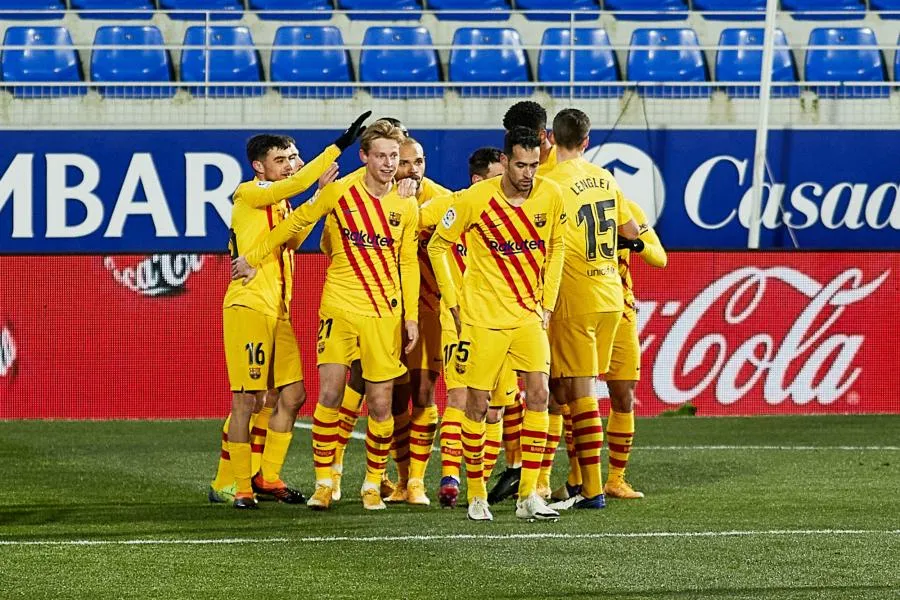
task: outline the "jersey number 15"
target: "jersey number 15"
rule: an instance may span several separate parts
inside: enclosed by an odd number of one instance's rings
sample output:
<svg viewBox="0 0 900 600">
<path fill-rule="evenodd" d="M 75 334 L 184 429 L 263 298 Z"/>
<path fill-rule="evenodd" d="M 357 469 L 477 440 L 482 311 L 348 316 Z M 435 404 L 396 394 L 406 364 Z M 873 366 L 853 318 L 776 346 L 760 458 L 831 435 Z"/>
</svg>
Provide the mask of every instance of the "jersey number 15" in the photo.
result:
<svg viewBox="0 0 900 600">
<path fill-rule="evenodd" d="M 577 226 L 585 225 L 586 249 L 586 259 L 591 262 L 597 259 L 598 238 L 600 241 L 600 254 L 605 259 L 611 259 L 615 257 L 617 242 L 617 226 L 614 218 L 607 218 L 607 210 L 615 211 L 615 200 L 610 199 L 596 202 L 592 204 L 585 204 L 580 207 L 577 213 Z"/>
</svg>

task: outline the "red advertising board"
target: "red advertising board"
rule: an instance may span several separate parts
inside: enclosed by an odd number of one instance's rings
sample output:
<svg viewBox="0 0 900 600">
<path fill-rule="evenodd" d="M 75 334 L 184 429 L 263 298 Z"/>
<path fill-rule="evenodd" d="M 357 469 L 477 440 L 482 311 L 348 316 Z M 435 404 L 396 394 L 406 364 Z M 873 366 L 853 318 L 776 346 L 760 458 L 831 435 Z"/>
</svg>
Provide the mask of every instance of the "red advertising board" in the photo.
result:
<svg viewBox="0 0 900 600">
<path fill-rule="evenodd" d="M 815 253 L 673 252 L 666 270 L 651 269 L 639 261 L 634 265 L 643 356 L 638 415 L 654 415 L 690 400 L 702 415 L 900 412 L 900 347 L 893 329 L 900 321 L 900 253 Z M 221 302 L 228 278 L 229 259 L 221 255 L 165 255 L 145 256 L 100 256 L 2 257 L 0 266 L 0 418 L 191 418 L 224 416 L 230 401 L 222 347 Z M 326 263 L 322 255 L 298 255 L 293 319 L 304 358 L 309 397 L 317 394 L 315 359 L 316 310 Z M 443 405 L 443 388 L 437 393 Z"/>
</svg>

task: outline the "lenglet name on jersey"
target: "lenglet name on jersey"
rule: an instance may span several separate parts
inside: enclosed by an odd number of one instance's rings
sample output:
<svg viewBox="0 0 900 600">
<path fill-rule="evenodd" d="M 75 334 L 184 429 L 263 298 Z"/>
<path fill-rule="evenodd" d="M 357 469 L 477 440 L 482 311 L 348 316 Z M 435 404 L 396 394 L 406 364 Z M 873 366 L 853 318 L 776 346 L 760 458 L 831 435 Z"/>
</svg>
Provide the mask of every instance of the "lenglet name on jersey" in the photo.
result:
<svg viewBox="0 0 900 600">
<path fill-rule="evenodd" d="M 523 240 L 522 242 L 510 241 L 497 242 L 493 240 L 489 242 L 489 248 L 493 251 L 506 255 L 522 253 L 527 250 L 534 250 L 543 249 L 545 245 L 544 240 Z"/>
<path fill-rule="evenodd" d="M 584 179 L 577 181 L 570 186 L 571 191 L 577 195 L 578 195 L 590 189 L 610 189 L 610 184 L 609 180 L 603 179 L 599 179 L 595 177 L 589 177 Z"/>
<path fill-rule="evenodd" d="M 371 234 L 361 231 L 352 231 L 347 228 L 342 228 L 342 235 L 357 247 L 392 247 L 394 243 L 393 238 L 383 236 L 379 233 Z"/>
</svg>

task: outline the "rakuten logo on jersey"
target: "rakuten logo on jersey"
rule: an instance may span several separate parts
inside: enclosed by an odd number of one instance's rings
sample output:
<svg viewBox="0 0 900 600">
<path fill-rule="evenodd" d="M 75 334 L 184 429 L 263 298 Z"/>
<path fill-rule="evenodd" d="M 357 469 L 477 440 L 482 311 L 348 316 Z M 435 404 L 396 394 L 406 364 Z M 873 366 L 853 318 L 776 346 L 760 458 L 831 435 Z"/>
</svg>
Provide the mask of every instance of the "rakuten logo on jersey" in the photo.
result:
<svg viewBox="0 0 900 600">
<path fill-rule="evenodd" d="M 828 230 L 844 229 L 857 230 L 866 227 L 877 230 L 888 228 L 900 231 L 900 182 L 885 182 L 878 185 L 840 181 L 827 188 L 817 181 L 803 181 L 789 190 L 784 183 L 764 183 L 765 195 L 762 208 L 762 226 L 768 229 L 775 229 L 783 225 L 796 229 L 806 229 L 820 223 Z M 741 160 L 729 155 L 719 155 L 708 159 L 696 168 L 686 184 L 684 195 L 686 212 L 691 221 L 703 229 L 715 230 L 725 227 L 737 218 L 742 226 L 749 227 L 752 200 L 751 181 L 752 171 L 749 160 Z M 730 204 L 727 200 L 737 198 L 744 190 L 738 202 Z M 711 178 L 715 178 L 715 184 L 707 185 Z M 726 187 L 729 180 L 734 187 Z"/>
<path fill-rule="evenodd" d="M 518 254 L 528 250 L 528 251 L 544 249 L 545 245 L 544 240 L 524 240 L 520 242 L 511 240 L 499 242 L 492 240 L 488 243 L 490 249 L 495 252 L 506 255 Z"/>
<path fill-rule="evenodd" d="M 342 235 L 353 244 L 358 247 L 366 248 L 383 247 L 392 247 L 394 244 L 394 238 L 386 237 L 378 233 L 371 234 L 361 231 L 352 231 L 347 228 L 342 228 Z"/>
<path fill-rule="evenodd" d="M 203 256 L 196 254 L 156 254 L 145 258 L 133 265 L 126 265 L 121 258 L 109 256 L 104 258 L 104 266 L 112 275 L 115 280 L 126 288 L 143 295 L 152 297 L 169 295 L 180 293 L 191 274 L 201 270 L 203 263 Z"/>
<path fill-rule="evenodd" d="M 866 282 L 860 269 L 848 268 L 829 281 L 821 282 L 797 270 L 787 267 L 748 267 L 735 270 L 710 284 L 685 305 L 678 301 L 639 303 L 639 330 L 644 331 L 650 321 L 661 318 L 674 318 L 646 371 L 651 372 L 655 395 L 665 404 L 679 404 L 712 394 L 719 405 L 727 406 L 760 393 L 766 405 L 777 405 L 789 399 L 796 406 L 813 402 L 827 406 L 845 395 L 862 375 L 863 368 L 854 361 L 865 340 L 860 321 L 866 314 L 865 302 L 888 278 L 890 270 Z M 655 335 L 647 335 L 642 342 L 643 351 L 655 343 Z"/>
</svg>

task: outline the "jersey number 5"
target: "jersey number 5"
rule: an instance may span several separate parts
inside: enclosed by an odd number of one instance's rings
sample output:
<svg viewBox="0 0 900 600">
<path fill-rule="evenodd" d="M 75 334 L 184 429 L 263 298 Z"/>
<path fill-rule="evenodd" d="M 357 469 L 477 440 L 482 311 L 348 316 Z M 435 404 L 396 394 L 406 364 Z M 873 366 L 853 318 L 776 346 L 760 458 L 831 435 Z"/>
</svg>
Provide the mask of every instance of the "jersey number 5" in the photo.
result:
<svg viewBox="0 0 900 600">
<path fill-rule="evenodd" d="M 577 213 L 577 226 L 585 225 L 586 249 L 586 257 L 589 262 L 597 259 L 597 252 L 598 238 L 600 238 L 600 253 L 603 258 L 610 259 L 615 257 L 617 242 L 617 226 L 615 220 L 607 217 L 607 210 L 615 210 L 615 200 L 610 199 L 596 202 L 592 204 L 585 204 L 580 207 Z"/>
</svg>

